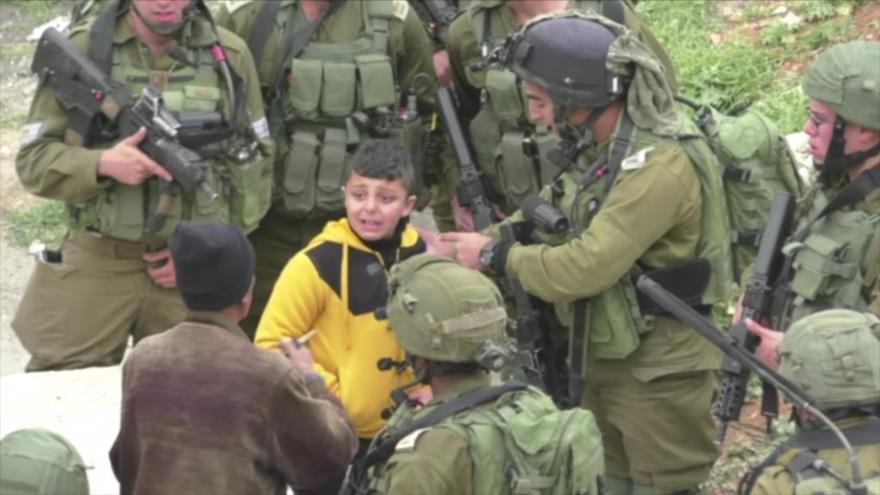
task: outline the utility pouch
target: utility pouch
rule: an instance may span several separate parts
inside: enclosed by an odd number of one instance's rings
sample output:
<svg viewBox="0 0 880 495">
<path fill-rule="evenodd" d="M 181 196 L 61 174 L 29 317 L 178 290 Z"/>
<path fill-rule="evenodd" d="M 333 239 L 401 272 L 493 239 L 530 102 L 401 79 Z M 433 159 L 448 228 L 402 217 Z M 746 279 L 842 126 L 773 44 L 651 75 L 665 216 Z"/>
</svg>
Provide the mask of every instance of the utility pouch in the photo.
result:
<svg viewBox="0 0 880 495">
<path fill-rule="evenodd" d="M 346 150 L 347 132 L 343 129 L 325 128 L 323 141 L 320 153 L 320 162 L 318 167 L 316 204 L 318 211 L 330 212 L 342 210 L 344 206 L 344 194 L 342 190 L 342 186 L 345 179 L 348 159 Z"/>
<path fill-rule="evenodd" d="M 506 70 L 488 70 L 486 77 L 486 87 L 489 97 L 489 101 L 495 113 L 499 119 L 506 122 L 515 123 L 524 115 L 524 110 L 521 96 L 516 76 L 513 72 Z"/>
<path fill-rule="evenodd" d="M 351 114 L 354 109 L 357 91 L 356 66 L 351 63 L 343 63 L 325 62 L 323 66 L 323 91 L 321 107 L 323 115 L 330 117 L 346 117 Z"/>
<path fill-rule="evenodd" d="M 321 99 L 323 76 L 323 62 L 319 60 L 293 59 L 291 70 L 293 79 L 288 88 L 288 100 L 297 117 L 305 119 L 314 119 L 319 117 L 319 104 Z"/>
<path fill-rule="evenodd" d="M 232 224 L 238 226 L 243 232 L 249 232 L 255 229 L 269 206 L 270 199 L 271 175 L 264 172 L 263 159 L 256 158 L 242 164 L 230 163 L 228 167 L 230 186 L 229 209 L 229 219 Z"/>
<path fill-rule="evenodd" d="M 144 207 L 145 201 L 144 193 L 146 185 L 139 185 L 133 186 L 118 184 L 113 187 L 113 191 L 99 197 L 86 206 L 86 210 L 94 208 L 95 220 L 97 220 L 97 231 L 106 236 L 126 240 L 137 241 L 141 239 L 144 233 L 145 223 Z M 178 217 L 180 208 L 178 204 L 177 209 Z"/>
<path fill-rule="evenodd" d="M 821 296 L 828 295 L 833 290 L 832 283 L 835 278 L 846 280 L 852 280 L 854 276 L 861 278 L 859 267 L 853 263 L 845 262 L 848 247 L 848 243 L 818 234 L 814 234 L 807 237 L 803 243 L 793 243 L 783 247 L 786 253 L 795 252 L 793 263 L 795 272 L 791 285 L 793 292 L 807 301 L 814 301 Z"/>
<path fill-rule="evenodd" d="M 525 133 L 521 131 L 510 131 L 503 134 L 499 149 L 500 159 L 496 160 L 497 174 L 509 209 L 516 210 L 527 196 L 538 194 L 540 187 L 537 180 L 534 160 L 524 152 L 524 145 Z"/>
<path fill-rule="evenodd" d="M 426 130 L 420 119 L 416 118 L 411 120 L 404 120 L 400 119 L 394 126 L 391 131 L 391 138 L 402 145 L 408 150 L 410 161 L 414 170 L 416 181 L 416 195 L 421 198 L 426 189 L 426 184 L 424 164 L 429 160 L 433 161 L 433 157 L 425 156 L 424 147 L 426 136 Z"/>
<path fill-rule="evenodd" d="M 598 359 L 624 359 L 639 347 L 640 335 L 652 329 L 652 322 L 644 318 L 640 312 L 634 287 L 627 276 L 617 283 L 592 299 L 592 309 L 589 321 L 589 339 L 592 355 Z"/>
<path fill-rule="evenodd" d="M 394 107 L 395 101 L 395 85 L 391 61 L 386 54 L 364 54 L 355 57 L 355 63 L 358 69 L 360 80 L 360 89 L 358 96 L 360 101 L 359 108 L 364 109 L 369 109 L 383 106 Z"/>
<path fill-rule="evenodd" d="M 315 184 L 316 168 L 318 164 L 318 154 L 319 142 L 316 134 L 308 131 L 297 131 L 291 137 L 291 144 L 288 152 L 283 161 L 284 170 L 282 199 L 285 211 L 293 215 L 304 216 L 311 212 L 315 205 Z"/>
</svg>

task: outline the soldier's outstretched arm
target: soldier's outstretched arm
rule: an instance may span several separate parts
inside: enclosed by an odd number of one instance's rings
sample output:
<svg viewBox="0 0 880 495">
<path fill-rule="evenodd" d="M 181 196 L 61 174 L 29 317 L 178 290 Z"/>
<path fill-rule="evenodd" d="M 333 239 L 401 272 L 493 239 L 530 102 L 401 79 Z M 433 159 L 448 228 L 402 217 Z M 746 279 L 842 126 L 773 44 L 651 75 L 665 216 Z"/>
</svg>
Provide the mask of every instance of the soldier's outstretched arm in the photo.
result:
<svg viewBox="0 0 880 495">
<path fill-rule="evenodd" d="M 672 260 L 693 256 L 694 252 L 677 252 L 675 246 L 654 245 L 663 237 L 670 233 L 680 240 L 692 240 L 695 247 L 698 238 L 701 201 L 698 177 L 684 150 L 674 144 L 656 147 L 646 155 L 645 164 L 637 169 L 621 171 L 616 184 L 611 190 L 605 203 L 593 219 L 588 228 L 577 237 L 559 246 L 539 245 L 524 246 L 516 244 L 510 249 L 505 266 L 507 275 L 517 277 L 529 293 L 548 301 L 567 302 L 597 294 L 610 287 L 626 274 L 649 249 L 653 249 L 659 266 L 667 259 Z M 691 218 L 690 224 L 681 223 L 684 218 Z"/>
</svg>

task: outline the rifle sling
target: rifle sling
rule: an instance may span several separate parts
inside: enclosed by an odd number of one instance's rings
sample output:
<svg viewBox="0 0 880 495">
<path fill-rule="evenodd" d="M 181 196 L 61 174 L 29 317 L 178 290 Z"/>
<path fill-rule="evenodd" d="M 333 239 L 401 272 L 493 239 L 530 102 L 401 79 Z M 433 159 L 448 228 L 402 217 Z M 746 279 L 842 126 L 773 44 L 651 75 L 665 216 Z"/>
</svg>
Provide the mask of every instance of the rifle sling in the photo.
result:
<svg viewBox="0 0 880 495">
<path fill-rule="evenodd" d="M 478 389 L 460 396 L 440 405 L 424 416 L 414 421 L 378 442 L 375 448 L 360 460 L 355 462 L 358 466 L 357 471 L 363 472 L 371 466 L 387 461 L 391 456 L 398 442 L 408 435 L 417 430 L 430 427 L 447 418 L 460 412 L 494 400 L 507 393 L 526 389 L 527 385 L 517 382 L 509 382 L 501 385 Z"/>
<path fill-rule="evenodd" d="M 852 206 L 863 200 L 874 190 L 880 187 L 880 166 L 876 166 L 861 173 L 841 190 L 838 194 L 834 196 L 822 210 L 812 218 L 807 223 L 793 238 L 796 241 L 802 241 L 808 233 L 811 226 L 822 217 L 837 211 L 845 207 Z"/>
<path fill-rule="evenodd" d="M 246 41 L 253 58 L 258 64 L 262 59 L 264 50 L 269 37 L 272 31 L 272 23 L 281 5 L 281 1 L 270 1 L 264 2 L 256 18 Z"/>
</svg>

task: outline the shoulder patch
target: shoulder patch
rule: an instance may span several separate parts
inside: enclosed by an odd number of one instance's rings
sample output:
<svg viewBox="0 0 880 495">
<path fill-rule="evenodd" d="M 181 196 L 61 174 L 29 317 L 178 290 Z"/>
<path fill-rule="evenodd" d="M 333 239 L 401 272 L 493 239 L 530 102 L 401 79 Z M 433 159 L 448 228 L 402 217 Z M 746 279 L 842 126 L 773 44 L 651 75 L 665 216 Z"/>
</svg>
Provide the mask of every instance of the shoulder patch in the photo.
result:
<svg viewBox="0 0 880 495">
<path fill-rule="evenodd" d="M 424 433 L 430 430 L 432 428 L 422 428 L 414 431 L 400 440 L 395 447 L 395 452 L 410 452 L 415 449 L 415 445 L 419 437 Z"/>
<path fill-rule="evenodd" d="M 393 0 L 394 11 L 393 15 L 402 21 L 404 21 L 408 15 L 410 7 L 407 0 Z"/>
<path fill-rule="evenodd" d="M 643 149 L 631 156 L 623 160 L 621 164 L 621 170 L 628 171 L 643 168 L 646 163 L 647 154 L 651 152 L 655 147 L 651 146 Z"/>
</svg>

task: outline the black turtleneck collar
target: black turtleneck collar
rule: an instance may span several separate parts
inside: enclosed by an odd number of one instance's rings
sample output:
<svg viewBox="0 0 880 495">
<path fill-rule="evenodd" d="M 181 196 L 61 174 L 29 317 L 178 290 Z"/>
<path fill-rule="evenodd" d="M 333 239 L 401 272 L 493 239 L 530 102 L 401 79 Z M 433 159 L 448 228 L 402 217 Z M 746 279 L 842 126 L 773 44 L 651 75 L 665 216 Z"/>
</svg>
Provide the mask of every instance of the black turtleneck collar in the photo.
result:
<svg viewBox="0 0 880 495">
<path fill-rule="evenodd" d="M 401 245 L 402 234 L 408 225 L 409 217 L 402 217 L 399 221 L 392 235 L 388 238 L 371 241 L 361 238 L 357 232 L 352 228 L 352 232 L 371 250 L 378 253 L 381 257 L 385 268 L 388 269 L 397 262 L 397 252 Z"/>
</svg>

